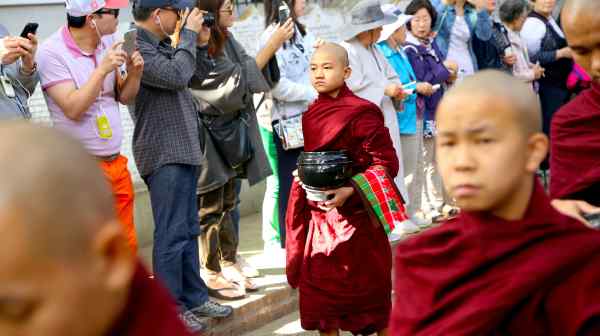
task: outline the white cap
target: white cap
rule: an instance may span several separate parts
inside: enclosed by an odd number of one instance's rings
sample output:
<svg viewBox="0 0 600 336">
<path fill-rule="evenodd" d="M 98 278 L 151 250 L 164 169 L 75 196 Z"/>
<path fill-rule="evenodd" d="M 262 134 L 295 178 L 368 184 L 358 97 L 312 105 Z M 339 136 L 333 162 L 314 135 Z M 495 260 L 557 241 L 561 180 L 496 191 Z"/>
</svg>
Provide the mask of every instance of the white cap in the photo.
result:
<svg viewBox="0 0 600 336">
<path fill-rule="evenodd" d="M 395 5 L 391 4 L 383 4 L 381 7 L 384 14 L 389 15 L 393 15 L 397 17 L 396 21 L 390 24 L 384 26 L 380 37 L 378 42 L 386 40 L 399 28 L 405 25 L 412 19 L 412 15 L 403 14 L 399 7 Z"/>
<path fill-rule="evenodd" d="M 89 15 L 103 8 L 123 8 L 128 6 L 128 0 L 65 0 L 66 8 L 66 12 L 71 16 L 77 17 L 81 17 Z"/>
</svg>

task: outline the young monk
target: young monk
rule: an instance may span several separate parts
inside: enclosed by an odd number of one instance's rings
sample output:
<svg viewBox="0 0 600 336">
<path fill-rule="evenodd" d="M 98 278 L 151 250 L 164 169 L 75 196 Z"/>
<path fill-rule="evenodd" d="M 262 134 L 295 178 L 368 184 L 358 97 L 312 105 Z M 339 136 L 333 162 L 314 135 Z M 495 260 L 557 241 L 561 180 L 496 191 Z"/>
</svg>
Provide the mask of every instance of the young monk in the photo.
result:
<svg viewBox="0 0 600 336">
<path fill-rule="evenodd" d="M 391 324 L 394 335 L 510 335 L 514 336 L 549 335 L 600 335 L 600 232 L 590 229 L 575 219 L 559 214 L 552 206 L 535 174 L 547 151 L 548 139 L 542 132 L 541 111 L 536 97 L 525 83 L 506 74 L 489 70 L 466 79 L 448 92 L 437 111 L 438 137 L 435 142 L 439 167 L 446 189 L 463 211 L 458 217 L 399 245 L 396 263 L 396 300 Z"/>
<path fill-rule="evenodd" d="M 0 143 L 0 249 L 0 336 L 40 335 L 49 336 L 148 336 L 181 336 L 190 335 L 178 317 L 174 302 L 158 282 L 149 278 L 149 274 L 136 259 L 129 248 L 114 209 L 112 193 L 95 159 L 88 154 L 78 142 L 50 128 L 10 122 L 1 124 L 0 129 L 3 139 Z M 19 164 L 12 159 L 19 157 Z"/>
<path fill-rule="evenodd" d="M 323 335 L 337 335 L 340 329 L 354 333 L 368 335 L 376 332 L 380 335 L 385 335 L 391 308 L 391 251 L 383 226 L 373 225 L 357 191 L 350 184 L 327 192 L 333 199 L 318 203 L 306 200 L 306 194 L 298 180 L 292 186 L 286 218 L 287 234 L 286 244 L 287 260 L 286 270 L 288 281 L 293 288 L 299 287 L 301 324 L 305 330 L 318 330 Z M 397 175 L 399 162 L 380 109 L 372 103 L 353 94 L 344 83 L 351 73 L 346 50 L 337 44 L 327 43 L 316 49 L 310 65 L 311 82 L 320 95 L 303 116 L 304 151 L 347 150 L 353 161 L 353 173 L 358 174 L 373 166 L 384 166 L 392 177 Z"/>
<path fill-rule="evenodd" d="M 550 193 L 553 198 L 564 198 L 584 201 L 600 207 L 600 26 L 600 0 L 570 0 L 565 5 L 562 12 L 562 24 L 575 61 L 592 77 L 592 87 L 579 95 L 569 103 L 562 107 L 553 118 L 551 129 L 552 144 Z"/>
</svg>

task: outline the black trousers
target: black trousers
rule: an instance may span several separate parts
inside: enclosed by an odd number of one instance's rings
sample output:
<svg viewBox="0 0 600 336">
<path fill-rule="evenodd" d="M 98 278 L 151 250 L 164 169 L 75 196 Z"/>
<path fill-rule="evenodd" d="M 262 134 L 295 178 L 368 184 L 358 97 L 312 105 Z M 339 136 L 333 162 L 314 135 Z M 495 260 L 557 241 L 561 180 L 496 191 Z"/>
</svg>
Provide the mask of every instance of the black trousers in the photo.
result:
<svg viewBox="0 0 600 336">
<path fill-rule="evenodd" d="M 293 180 L 293 176 L 292 175 L 293 171 L 297 169 L 297 161 L 300 154 L 303 150 L 303 148 L 284 150 L 281 140 L 275 131 L 273 137 L 277 152 L 278 172 L 279 191 L 278 208 L 279 229 L 282 247 L 285 247 L 286 231 L 286 226 L 285 221 L 288 201 Z"/>
<path fill-rule="evenodd" d="M 569 101 L 570 95 L 569 91 L 565 88 L 562 88 L 545 83 L 540 85 L 539 94 L 542 112 L 543 132 L 548 136 L 550 136 L 551 123 L 553 115 L 565 104 Z M 545 170 L 549 168 L 549 156 L 542 163 L 540 168 Z"/>
</svg>

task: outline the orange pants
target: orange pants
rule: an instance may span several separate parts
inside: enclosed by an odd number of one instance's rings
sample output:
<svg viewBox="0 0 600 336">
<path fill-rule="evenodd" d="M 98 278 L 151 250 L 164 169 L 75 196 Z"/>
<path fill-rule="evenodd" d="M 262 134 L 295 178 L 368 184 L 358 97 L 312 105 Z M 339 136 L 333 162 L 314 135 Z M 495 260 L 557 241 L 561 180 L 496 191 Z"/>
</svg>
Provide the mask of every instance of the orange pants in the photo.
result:
<svg viewBox="0 0 600 336">
<path fill-rule="evenodd" d="M 137 254 L 137 240 L 133 217 L 134 203 L 134 193 L 132 179 L 127 166 L 128 159 L 121 155 L 118 158 L 110 162 L 100 161 L 100 165 L 112 188 L 115 199 L 115 207 L 117 214 L 122 226 L 129 245 L 134 254 Z"/>
</svg>

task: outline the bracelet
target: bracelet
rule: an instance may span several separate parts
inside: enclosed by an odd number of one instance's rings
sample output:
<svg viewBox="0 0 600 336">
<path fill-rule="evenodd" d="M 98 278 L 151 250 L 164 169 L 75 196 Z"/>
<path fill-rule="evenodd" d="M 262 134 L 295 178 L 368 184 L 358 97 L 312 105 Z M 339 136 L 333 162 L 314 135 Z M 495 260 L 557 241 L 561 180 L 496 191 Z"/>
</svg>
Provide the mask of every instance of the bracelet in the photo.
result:
<svg viewBox="0 0 600 336">
<path fill-rule="evenodd" d="M 31 69 L 28 71 L 25 70 L 22 63 L 21 64 L 20 70 L 21 74 L 28 76 L 30 76 L 37 71 L 37 62 L 34 62 L 32 69 Z"/>
</svg>

